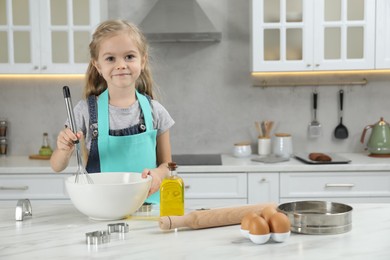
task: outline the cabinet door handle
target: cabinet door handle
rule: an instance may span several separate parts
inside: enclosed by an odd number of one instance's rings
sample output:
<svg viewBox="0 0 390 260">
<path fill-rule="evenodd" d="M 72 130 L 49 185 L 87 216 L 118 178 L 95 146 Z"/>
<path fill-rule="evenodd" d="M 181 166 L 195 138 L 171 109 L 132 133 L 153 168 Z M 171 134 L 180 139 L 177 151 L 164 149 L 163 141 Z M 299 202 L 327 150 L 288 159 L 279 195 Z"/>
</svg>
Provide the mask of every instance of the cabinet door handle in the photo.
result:
<svg viewBox="0 0 390 260">
<path fill-rule="evenodd" d="M 29 188 L 29 186 L 0 186 L 0 190 L 28 190 Z"/>
<path fill-rule="evenodd" d="M 189 189 L 190 187 L 190 185 L 186 185 L 185 184 L 184 189 Z"/>
<path fill-rule="evenodd" d="M 346 183 L 347 184 L 339 183 L 341 184 L 335 183 L 329 183 L 325 185 L 326 188 L 341 187 L 346 188 L 350 188 L 354 187 L 354 184 L 350 184 Z"/>
</svg>

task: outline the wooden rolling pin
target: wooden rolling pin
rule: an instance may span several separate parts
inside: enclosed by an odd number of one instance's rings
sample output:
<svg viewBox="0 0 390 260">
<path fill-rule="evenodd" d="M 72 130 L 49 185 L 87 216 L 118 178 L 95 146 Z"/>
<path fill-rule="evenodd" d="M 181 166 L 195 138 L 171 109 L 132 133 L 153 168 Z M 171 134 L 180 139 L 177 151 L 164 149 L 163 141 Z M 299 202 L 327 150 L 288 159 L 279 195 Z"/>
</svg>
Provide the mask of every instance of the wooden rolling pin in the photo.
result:
<svg viewBox="0 0 390 260">
<path fill-rule="evenodd" d="M 276 208 L 277 205 L 274 203 L 264 203 L 260 204 L 248 205 L 236 207 L 224 208 L 205 210 L 197 210 L 183 216 L 166 216 L 160 217 L 159 222 L 160 229 L 165 230 L 169 230 L 182 227 L 185 227 L 193 229 L 199 229 L 215 227 L 223 226 L 240 224 L 243 217 L 248 213 L 253 212 L 257 214 L 261 213 L 262 209 L 268 206 L 272 206 Z"/>
</svg>

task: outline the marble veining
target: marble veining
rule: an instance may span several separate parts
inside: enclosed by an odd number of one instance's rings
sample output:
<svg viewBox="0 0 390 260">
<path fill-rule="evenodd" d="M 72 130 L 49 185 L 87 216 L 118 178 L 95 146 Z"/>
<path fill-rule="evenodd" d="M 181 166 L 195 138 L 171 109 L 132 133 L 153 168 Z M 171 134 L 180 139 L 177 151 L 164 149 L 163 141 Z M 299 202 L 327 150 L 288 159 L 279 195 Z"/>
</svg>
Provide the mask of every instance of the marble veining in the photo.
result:
<svg viewBox="0 0 390 260">
<path fill-rule="evenodd" d="M 353 208 L 352 221 L 353 226 L 351 231 L 343 234 L 333 235 L 304 235 L 292 233 L 289 239 L 284 243 L 269 242 L 263 245 L 256 245 L 240 236 L 239 225 L 199 230 L 180 229 L 176 231 L 161 231 L 157 225 L 158 211 L 154 210 L 149 214 L 145 215 L 139 214 L 120 221 L 128 224 L 130 229 L 129 233 L 111 235 L 111 240 L 108 244 L 92 245 L 88 246 L 85 241 L 85 233 L 97 230 L 106 229 L 108 223 L 115 223 L 119 221 L 94 221 L 81 214 L 71 205 L 42 204 L 36 205 L 32 201 L 33 216 L 23 221 L 15 221 L 15 206 L 0 206 L 0 259 L 88 259 L 92 258 L 107 259 L 328 259 L 369 259 L 384 260 L 390 259 L 390 247 L 388 242 L 390 234 L 390 204 L 351 204 Z"/>
</svg>

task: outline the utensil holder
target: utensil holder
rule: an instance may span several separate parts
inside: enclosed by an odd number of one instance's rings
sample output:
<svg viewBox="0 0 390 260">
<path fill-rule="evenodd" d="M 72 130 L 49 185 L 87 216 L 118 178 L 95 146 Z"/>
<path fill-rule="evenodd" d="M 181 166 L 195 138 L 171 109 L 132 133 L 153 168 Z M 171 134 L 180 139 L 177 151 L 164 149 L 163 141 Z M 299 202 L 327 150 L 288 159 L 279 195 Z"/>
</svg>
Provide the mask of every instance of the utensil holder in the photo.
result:
<svg viewBox="0 0 390 260">
<path fill-rule="evenodd" d="M 262 137 L 260 138 L 258 138 L 258 154 L 261 156 L 266 156 L 271 154 L 271 140 L 270 138 Z"/>
</svg>

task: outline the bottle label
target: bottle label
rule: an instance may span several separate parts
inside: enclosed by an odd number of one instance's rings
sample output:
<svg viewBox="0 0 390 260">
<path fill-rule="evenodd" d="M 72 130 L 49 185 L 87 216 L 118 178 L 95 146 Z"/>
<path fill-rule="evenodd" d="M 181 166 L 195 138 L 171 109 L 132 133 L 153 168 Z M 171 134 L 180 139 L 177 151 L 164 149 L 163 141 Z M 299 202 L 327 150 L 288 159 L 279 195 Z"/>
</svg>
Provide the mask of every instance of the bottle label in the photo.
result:
<svg viewBox="0 0 390 260">
<path fill-rule="evenodd" d="M 160 215 L 163 216 L 177 215 L 176 216 L 184 215 L 184 195 L 183 197 L 184 191 L 183 186 L 179 184 L 181 183 L 175 182 L 167 182 L 162 184 L 160 194 L 161 198 L 160 199 Z"/>
</svg>

